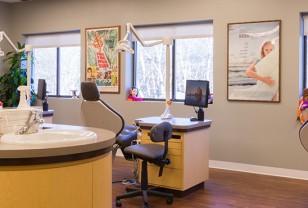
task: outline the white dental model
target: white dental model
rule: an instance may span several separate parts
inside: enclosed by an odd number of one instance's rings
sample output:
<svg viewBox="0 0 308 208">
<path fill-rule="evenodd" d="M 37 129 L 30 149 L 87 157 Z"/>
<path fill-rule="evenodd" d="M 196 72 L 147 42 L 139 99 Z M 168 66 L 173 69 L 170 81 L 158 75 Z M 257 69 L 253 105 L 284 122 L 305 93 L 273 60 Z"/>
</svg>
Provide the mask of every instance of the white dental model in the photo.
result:
<svg viewBox="0 0 308 208">
<path fill-rule="evenodd" d="M 30 108 L 29 100 L 30 98 L 30 90 L 29 86 L 20 86 L 16 89 L 20 91 L 20 99 L 17 109 L 25 109 Z"/>
<path fill-rule="evenodd" d="M 172 103 L 171 101 L 167 101 L 166 104 L 166 108 L 164 112 L 161 116 L 161 119 L 171 119 L 172 117 L 172 115 L 170 113 L 170 107 Z"/>
</svg>

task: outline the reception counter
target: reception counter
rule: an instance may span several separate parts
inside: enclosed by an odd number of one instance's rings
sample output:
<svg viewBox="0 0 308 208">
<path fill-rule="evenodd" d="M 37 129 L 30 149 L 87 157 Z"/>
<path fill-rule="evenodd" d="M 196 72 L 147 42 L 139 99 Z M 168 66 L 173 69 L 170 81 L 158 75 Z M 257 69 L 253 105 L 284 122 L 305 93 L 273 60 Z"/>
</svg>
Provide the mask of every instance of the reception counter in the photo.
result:
<svg viewBox="0 0 308 208">
<path fill-rule="evenodd" d="M 111 153 L 112 147 L 115 141 L 115 134 L 110 131 L 101 129 L 76 126 L 59 125 L 53 124 L 44 124 L 44 128 L 50 128 L 70 130 L 85 130 L 97 133 L 97 139 L 88 143 L 80 145 L 53 145 L 51 148 L 48 144 L 23 145 L 7 144 L 0 141 L 0 182 L 1 186 L 0 193 L 1 198 L 0 203 L 0 207 L 8 207 L 12 208 L 16 207 L 47 208 L 66 208 L 70 207 L 79 208 L 83 207 L 92 208 L 105 207 L 107 208 L 112 206 L 112 160 Z"/>
</svg>

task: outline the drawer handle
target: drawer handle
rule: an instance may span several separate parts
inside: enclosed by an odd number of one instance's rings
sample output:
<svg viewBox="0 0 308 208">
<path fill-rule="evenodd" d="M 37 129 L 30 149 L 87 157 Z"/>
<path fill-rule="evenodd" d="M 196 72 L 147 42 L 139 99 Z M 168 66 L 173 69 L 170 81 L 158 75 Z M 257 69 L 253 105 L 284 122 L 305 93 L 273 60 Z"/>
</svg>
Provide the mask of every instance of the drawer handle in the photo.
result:
<svg viewBox="0 0 308 208">
<path fill-rule="evenodd" d="M 173 136 L 169 139 L 181 139 L 181 136 L 179 135 L 171 135 Z M 150 136 L 150 133 L 148 133 L 148 136 Z"/>
</svg>

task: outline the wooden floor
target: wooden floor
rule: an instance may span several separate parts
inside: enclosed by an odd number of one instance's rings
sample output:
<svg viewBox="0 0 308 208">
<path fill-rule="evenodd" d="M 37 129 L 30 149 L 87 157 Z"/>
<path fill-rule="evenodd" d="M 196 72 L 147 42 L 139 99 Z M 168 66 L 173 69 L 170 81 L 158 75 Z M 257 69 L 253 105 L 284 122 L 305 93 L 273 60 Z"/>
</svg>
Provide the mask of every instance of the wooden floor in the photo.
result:
<svg viewBox="0 0 308 208">
<path fill-rule="evenodd" d="M 154 208 L 226 208 L 232 207 L 237 208 L 308 208 L 308 181 L 278 177 L 232 171 L 210 168 L 210 179 L 205 184 L 204 189 L 200 189 L 182 198 L 174 197 L 173 205 L 167 205 L 164 199 L 156 197 L 149 197 L 149 207 Z M 115 208 L 115 199 L 116 195 L 124 194 L 126 186 L 120 182 L 123 178 L 132 178 L 133 163 L 124 159 L 123 157 L 116 157 L 113 164 L 113 194 L 113 203 L 112 207 Z M 133 208 L 140 207 L 143 203 L 141 197 L 136 197 L 134 198 L 121 200 L 123 208 Z"/>
</svg>

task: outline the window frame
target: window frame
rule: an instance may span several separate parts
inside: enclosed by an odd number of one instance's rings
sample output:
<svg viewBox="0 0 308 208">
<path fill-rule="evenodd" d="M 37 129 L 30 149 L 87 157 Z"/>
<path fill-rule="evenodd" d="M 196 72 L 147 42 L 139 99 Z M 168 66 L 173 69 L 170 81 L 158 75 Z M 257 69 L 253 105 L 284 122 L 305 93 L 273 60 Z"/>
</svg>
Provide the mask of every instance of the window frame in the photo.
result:
<svg viewBox="0 0 308 208">
<path fill-rule="evenodd" d="M 171 79 L 171 87 L 170 100 L 173 102 L 184 102 L 184 99 L 176 99 L 175 96 L 176 93 L 175 86 L 176 88 L 175 77 L 174 75 L 176 71 L 176 59 L 175 57 L 177 44 L 176 43 L 177 38 L 173 39 L 173 43 L 171 49 L 171 69 L 170 74 L 172 78 Z M 138 45 L 138 41 L 132 41 L 132 48 L 134 51 L 132 64 L 132 68 L 133 72 L 132 73 L 132 86 L 136 86 L 136 79 L 137 61 L 138 52 L 137 54 Z M 159 24 L 151 25 L 145 25 L 135 26 L 136 29 L 143 27 L 152 26 L 161 26 L 184 25 L 197 24 L 195 23 L 212 24 L 213 26 L 213 21 L 209 20 L 206 20 L 202 21 L 194 22 L 174 23 Z M 143 98 L 143 100 L 148 101 L 165 101 L 165 99 L 157 98 L 158 99 L 152 98 Z M 191 37 L 191 39 L 195 38 L 197 37 Z M 205 38 L 205 36 L 203 37 L 198 37 L 201 38 Z M 211 37 L 213 38 L 213 34 Z M 214 69 L 215 68 L 211 69 L 214 70 Z M 213 92 L 210 93 L 213 94 Z"/>
<path fill-rule="evenodd" d="M 33 50 L 37 48 L 56 48 L 56 84 L 55 86 L 56 90 L 56 94 L 51 95 L 50 93 L 47 97 L 71 98 L 73 96 L 69 95 L 60 95 L 60 85 L 61 85 L 60 81 L 61 77 L 60 78 L 60 73 L 61 67 L 60 69 L 61 62 L 60 58 L 61 56 L 60 54 L 61 48 L 70 47 L 79 47 L 80 53 L 80 63 L 82 58 L 81 53 L 81 31 L 79 30 L 72 30 L 68 31 L 54 32 L 41 33 L 29 34 L 25 34 L 26 41 L 29 45 L 29 38 L 33 41 L 35 45 L 31 45 L 31 42 L 30 44 L 33 48 Z M 39 39 L 35 41 L 35 37 L 38 37 L 42 39 L 44 36 L 48 36 L 47 37 L 50 42 L 49 42 L 45 45 L 46 44 L 41 44 Z M 34 70 L 35 66 L 35 60 L 34 62 L 31 63 L 31 79 L 33 79 Z M 62 42 L 67 42 L 68 39 L 67 40 L 67 35 L 72 35 L 68 38 L 72 37 L 73 37 L 73 41 L 68 41 L 70 43 L 65 43 L 65 44 Z M 81 69 L 80 67 L 79 73 L 80 79 L 81 77 Z M 57 40 L 61 40 L 60 41 L 62 44 L 57 43 Z M 53 36 L 57 37 L 53 39 Z M 34 56 L 34 61 L 35 59 L 35 54 Z M 77 34 L 79 37 L 76 37 Z M 33 55 L 33 51 L 32 50 L 32 55 Z"/>
</svg>

